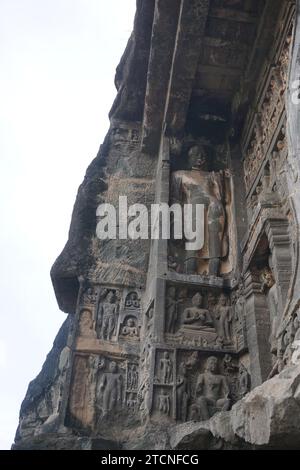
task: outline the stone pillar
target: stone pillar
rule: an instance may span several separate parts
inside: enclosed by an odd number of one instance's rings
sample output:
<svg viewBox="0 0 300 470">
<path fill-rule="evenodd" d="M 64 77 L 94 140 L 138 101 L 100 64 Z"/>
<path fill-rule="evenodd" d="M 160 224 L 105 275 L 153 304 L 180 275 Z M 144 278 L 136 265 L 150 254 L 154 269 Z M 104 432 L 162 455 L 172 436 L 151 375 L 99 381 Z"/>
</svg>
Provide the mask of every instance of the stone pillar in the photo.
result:
<svg viewBox="0 0 300 470">
<path fill-rule="evenodd" d="M 292 272 L 291 241 L 289 230 L 290 225 L 288 219 L 269 219 L 266 223 L 266 233 L 268 238 L 270 250 L 272 254 L 272 258 L 273 270 L 278 293 L 279 307 L 279 314 L 282 315 L 286 304 L 291 277 Z"/>
<path fill-rule="evenodd" d="M 155 310 L 154 333 L 155 342 L 162 343 L 164 342 L 165 320 L 165 307 L 166 287 L 166 283 L 164 279 L 157 278 L 156 283 L 156 289 Z"/>
<path fill-rule="evenodd" d="M 270 315 L 267 303 L 267 299 L 261 289 L 261 284 L 255 274 L 251 271 L 247 271 L 245 278 L 246 315 L 247 337 L 250 359 L 250 367 L 252 388 L 254 388 L 267 379 L 272 367 L 269 338 L 270 336 Z"/>
</svg>

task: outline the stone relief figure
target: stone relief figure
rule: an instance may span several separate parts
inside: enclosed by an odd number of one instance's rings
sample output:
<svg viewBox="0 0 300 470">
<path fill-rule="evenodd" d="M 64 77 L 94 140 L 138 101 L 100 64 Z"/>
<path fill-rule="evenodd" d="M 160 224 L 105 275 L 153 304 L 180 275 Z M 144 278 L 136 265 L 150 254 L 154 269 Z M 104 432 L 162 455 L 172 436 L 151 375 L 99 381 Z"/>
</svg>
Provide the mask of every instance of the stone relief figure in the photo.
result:
<svg viewBox="0 0 300 470">
<path fill-rule="evenodd" d="M 147 379 L 142 386 L 138 396 L 140 405 L 139 407 L 140 413 L 141 423 L 143 424 L 147 422 L 149 418 L 150 414 L 151 405 L 150 402 L 150 394 L 149 379 Z"/>
<path fill-rule="evenodd" d="M 135 410 L 136 404 L 137 403 L 135 397 L 133 393 L 130 393 L 127 399 L 126 404 L 129 410 Z"/>
<path fill-rule="evenodd" d="M 183 301 L 181 299 L 177 300 L 176 297 L 176 288 L 174 287 L 169 287 L 166 298 L 166 322 L 165 329 L 166 333 L 175 333 L 178 321 L 178 304 Z"/>
<path fill-rule="evenodd" d="M 79 336 L 83 337 L 92 338 L 96 338 L 96 333 L 94 329 L 93 321 L 92 317 L 92 313 L 91 311 L 87 309 L 83 309 L 80 314 L 79 327 Z"/>
<path fill-rule="evenodd" d="M 186 367 L 188 368 L 192 368 L 197 365 L 199 359 L 199 355 L 198 351 L 193 351 L 190 355 L 185 361 Z"/>
<path fill-rule="evenodd" d="M 144 368 L 148 369 L 150 366 L 151 345 L 151 344 L 147 342 L 144 346 L 142 350 L 140 358 L 141 362 L 141 364 Z"/>
<path fill-rule="evenodd" d="M 152 332 L 154 323 L 154 309 L 155 308 L 151 307 L 146 314 L 146 319 L 145 334 L 146 336 L 150 336 Z"/>
<path fill-rule="evenodd" d="M 234 309 L 234 319 L 237 323 L 239 326 L 239 330 L 244 330 L 245 328 L 245 299 L 243 291 L 243 287 L 240 287 L 235 293 L 233 297 Z"/>
<path fill-rule="evenodd" d="M 199 375 L 196 386 L 196 393 L 195 402 L 191 408 L 191 416 L 193 420 L 201 420 L 199 421 L 207 420 L 216 412 L 221 410 L 226 411 L 230 408 L 229 389 L 226 379 L 223 375 L 218 374 L 218 361 L 216 357 L 212 356 L 207 359 L 205 370 L 205 372 Z"/>
<path fill-rule="evenodd" d="M 208 310 L 202 307 L 203 299 L 201 293 L 196 293 L 192 299 L 192 306 L 185 309 L 183 313 L 183 324 L 191 326 L 191 327 L 199 330 L 213 327 L 213 321 L 210 314 Z"/>
<path fill-rule="evenodd" d="M 262 290 L 266 294 L 270 315 L 271 329 L 270 338 L 271 352 L 276 355 L 277 347 L 277 341 L 276 337 L 278 324 L 278 296 L 277 289 L 274 277 L 271 268 L 266 268 L 261 272 Z"/>
<path fill-rule="evenodd" d="M 137 293 L 135 292 L 130 292 L 127 296 L 125 302 L 125 308 L 133 309 L 137 309 L 140 308 L 140 301 Z"/>
<path fill-rule="evenodd" d="M 177 419 L 184 422 L 187 420 L 188 414 L 188 407 L 190 396 L 190 386 L 188 378 L 187 369 L 187 365 L 185 361 L 182 361 L 179 366 L 177 377 L 176 386 L 177 413 Z"/>
<path fill-rule="evenodd" d="M 230 354 L 226 354 L 224 357 L 223 362 L 223 366 L 224 372 L 226 376 L 229 376 L 234 373 L 239 369 L 238 366 L 231 355 Z"/>
<path fill-rule="evenodd" d="M 127 389 L 130 390 L 136 390 L 138 386 L 138 366 L 134 364 L 131 364 L 128 369 L 127 380 Z"/>
<path fill-rule="evenodd" d="M 178 272 L 180 271 L 179 267 L 178 258 L 178 254 L 176 257 L 176 253 L 174 254 L 169 254 L 168 257 L 168 269 L 171 271 Z"/>
<path fill-rule="evenodd" d="M 170 397 L 167 391 L 162 391 L 158 398 L 159 398 L 159 410 L 162 414 L 169 415 L 170 413 Z"/>
<path fill-rule="evenodd" d="M 239 367 L 239 395 L 240 399 L 244 397 L 250 390 L 251 384 L 251 380 L 250 375 L 247 370 L 245 366 L 241 363 Z"/>
<path fill-rule="evenodd" d="M 159 362 L 159 366 L 161 381 L 164 384 L 169 384 L 172 382 L 173 376 L 173 363 L 168 352 L 165 351 L 162 358 L 161 358 Z"/>
<path fill-rule="evenodd" d="M 221 336 L 217 336 L 216 340 L 215 341 L 215 345 L 216 349 L 223 349 L 224 347 L 224 338 Z"/>
<path fill-rule="evenodd" d="M 96 303 L 97 295 L 98 293 L 96 288 L 94 287 L 88 286 L 90 287 L 87 287 L 83 290 L 81 298 L 81 302 L 84 304 L 94 304 Z M 81 277 L 80 276 L 80 280 L 83 284 L 84 283 L 84 279 Z"/>
<path fill-rule="evenodd" d="M 217 304 L 218 303 L 217 298 L 212 292 L 209 292 L 208 295 L 208 307 L 211 312 L 214 312 Z"/>
<path fill-rule="evenodd" d="M 133 338 L 138 338 L 139 336 L 139 330 L 137 326 L 136 325 L 136 320 L 133 318 L 131 317 L 126 319 L 125 324 L 122 328 L 121 331 L 121 335 L 126 337 Z"/>
<path fill-rule="evenodd" d="M 77 355 L 74 357 L 74 361 L 72 373 L 72 385 L 69 400 L 69 410 L 70 420 L 74 423 L 75 427 L 93 427 L 95 423 L 95 413 L 96 409 L 95 405 L 98 359 L 98 357 L 91 354 L 88 355 Z"/>
<path fill-rule="evenodd" d="M 220 268 L 221 260 L 228 255 L 228 238 L 226 235 L 226 204 L 229 204 L 229 187 L 228 183 L 230 176 L 228 171 L 210 172 L 204 170 L 206 163 L 206 157 L 202 148 L 198 144 L 189 150 L 188 157 L 191 163 L 195 162 L 195 166 L 190 170 L 175 171 L 172 176 L 172 186 L 173 202 L 196 204 L 203 204 L 205 207 L 205 242 L 204 247 L 200 252 L 196 251 L 190 251 L 186 253 L 185 265 L 187 274 L 198 274 L 198 263 L 200 259 L 208 261 L 208 274 L 212 276 L 218 276 L 220 273 Z"/>
<path fill-rule="evenodd" d="M 99 337 L 104 340 L 111 340 L 112 336 L 114 335 L 116 326 L 119 309 L 119 307 L 116 301 L 116 297 L 115 293 L 111 290 L 107 290 L 103 300 L 100 303 L 98 314 L 98 323 L 97 328 L 99 332 Z"/>
<path fill-rule="evenodd" d="M 117 406 L 121 404 L 122 400 L 122 394 L 123 378 L 121 374 L 118 370 L 118 366 L 116 362 L 112 361 L 109 365 L 109 372 L 103 372 L 100 378 L 97 389 L 97 395 L 101 404 L 100 406 L 102 411 L 102 418 L 106 417 L 110 412 L 115 411 Z"/>
<path fill-rule="evenodd" d="M 128 134 L 129 134 L 128 129 L 123 128 L 119 127 L 119 128 L 116 127 L 112 129 L 111 134 L 111 139 L 115 141 L 126 141 L 129 139 Z"/>
<path fill-rule="evenodd" d="M 228 305 L 228 300 L 226 294 L 222 293 L 219 300 L 218 304 L 216 308 L 215 315 L 216 325 L 219 337 L 223 339 L 224 344 L 232 344 L 232 322 L 233 318 L 232 311 L 232 307 Z"/>
</svg>

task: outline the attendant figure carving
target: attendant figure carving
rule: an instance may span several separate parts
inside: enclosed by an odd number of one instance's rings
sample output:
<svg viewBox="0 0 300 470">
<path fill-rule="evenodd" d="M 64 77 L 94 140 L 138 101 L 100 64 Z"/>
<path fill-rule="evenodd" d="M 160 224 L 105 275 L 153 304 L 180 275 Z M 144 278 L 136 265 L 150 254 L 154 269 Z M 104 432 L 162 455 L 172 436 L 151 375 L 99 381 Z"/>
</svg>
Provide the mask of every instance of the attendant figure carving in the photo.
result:
<svg viewBox="0 0 300 470">
<path fill-rule="evenodd" d="M 162 391 L 160 395 L 159 396 L 159 410 L 162 414 L 169 415 L 170 413 L 170 399 L 169 395 L 167 391 Z"/>
<path fill-rule="evenodd" d="M 193 296 L 192 301 L 192 306 L 185 309 L 183 313 L 183 324 L 190 326 L 195 329 L 201 330 L 202 329 L 213 328 L 213 321 L 210 314 L 208 310 L 202 307 L 203 299 L 202 294 L 198 293 Z"/>
<path fill-rule="evenodd" d="M 192 419 L 207 420 L 216 412 L 221 410 L 226 411 L 230 408 L 229 389 L 226 379 L 223 375 L 218 374 L 218 362 L 216 357 L 211 356 L 207 360 L 205 370 L 205 372 L 199 375 L 196 386 L 196 398 L 194 403 L 191 408 Z"/>
<path fill-rule="evenodd" d="M 239 369 L 239 397 L 242 398 L 250 391 L 251 381 L 248 371 L 245 366 L 241 363 Z"/>
<path fill-rule="evenodd" d="M 139 331 L 136 325 L 136 321 L 132 318 L 128 318 L 127 317 L 125 326 L 122 327 L 121 334 L 123 336 L 133 338 L 138 338 L 139 336 Z"/>
<path fill-rule="evenodd" d="M 234 318 L 237 323 L 238 323 L 239 327 L 239 329 L 244 330 L 245 328 L 245 298 L 243 294 L 243 290 L 241 287 L 235 294 L 233 300 L 235 302 L 234 309 Z"/>
<path fill-rule="evenodd" d="M 113 291 L 109 290 L 106 294 L 105 298 L 100 304 L 98 315 L 98 329 L 101 339 L 106 340 L 111 340 L 111 339 L 115 332 L 116 325 L 118 313 L 118 305 L 116 302 L 116 297 Z"/>
<path fill-rule="evenodd" d="M 178 304 L 183 300 L 177 300 L 176 297 L 176 291 L 175 287 L 170 287 L 168 290 L 166 298 L 166 322 L 165 331 L 168 333 L 175 333 L 178 321 Z"/>
<path fill-rule="evenodd" d="M 231 329 L 233 316 L 232 313 L 232 308 L 228 304 L 228 300 L 225 294 L 223 292 L 220 297 L 218 305 L 216 309 L 215 316 L 217 329 L 219 337 L 223 339 L 224 344 L 230 344 L 232 341 L 232 333 Z"/>
<path fill-rule="evenodd" d="M 107 415 L 116 409 L 117 405 L 120 405 L 122 400 L 122 386 L 123 380 L 122 376 L 118 371 L 118 366 L 116 362 L 112 361 L 109 365 L 109 372 L 103 372 L 98 385 L 98 395 L 100 398 L 102 405 L 101 404 L 102 412 L 102 417 L 108 416 Z"/>
<path fill-rule="evenodd" d="M 140 301 L 136 292 L 132 292 L 128 294 L 125 301 L 125 306 L 126 308 L 135 309 L 140 308 Z"/>
<path fill-rule="evenodd" d="M 190 397 L 190 387 L 188 378 L 187 367 L 186 362 L 182 361 L 179 367 L 177 378 L 176 387 L 177 411 L 177 419 L 184 422 L 187 420 L 188 410 L 188 405 Z"/>
<path fill-rule="evenodd" d="M 129 367 L 128 372 L 128 382 L 127 386 L 129 390 L 136 390 L 138 385 L 138 366 L 134 364 L 133 364 Z"/>
<path fill-rule="evenodd" d="M 196 144 L 189 150 L 188 157 L 193 169 L 189 170 L 175 171 L 172 176 L 172 186 L 173 202 L 193 204 L 201 204 L 205 206 L 205 224 L 206 230 L 204 247 L 200 252 L 196 251 L 190 251 L 186 253 L 186 259 L 185 264 L 187 274 L 198 274 L 198 260 L 205 260 L 208 264 L 208 273 L 212 276 L 218 276 L 220 273 L 220 268 L 221 260 L 228 255 L 228 238 L 226 232 L 226 205 L 230 205 L 230 175 L 228 170 L 216 172 L 212 171 L 210 172 L 205 170 L 206 162 L 206 157 L 203 148 Z"/>
<path fill-rule="evenodd" d="M 164 352 L 163 356 L 160 360 L 159 365 L 161 376 L 162 383 L 167 384 L 168 384 L 172 382 L 173 374 L 173 364 L 172 360 L 171 360 L 168 352 Z"/>
<path fill-rule="evenodd" d="M 94 329 L 93 321 L 92 316 L 92 312 L 87 309 L 83 309 L 80 314 L 79 329 L 79 336 L 83 337 L 92 338 L 96 338 L 96 333 Z"/>
<path fill-rule="evenodd" d="M 154 316 L 154 308 L 150 308 L 146 315 L 146 323 L 145 332 L 146 336 L 150 336 L 152 332 L 153 328 Z"/>
<path fill-rule="evenodd" d="M 136 400 L 133 393 L 130 393 L 127 399 L 127 400 L 126 404 L 129 409 L 129 410 L 133 410 L 134 412 L 136 405 Z"/>
<path fill-rule="evenodd" d="M 139 393 L 140 402 L 139 400 L 140 405 L 139 410 L 140 408 L 140 415 L 142 424 L 146 423 L 147 422 L 149 418 L 151 405 L 150 402 L 150 393 L 149 382 L 150 381 L 146 380 Z"/>
</svg>

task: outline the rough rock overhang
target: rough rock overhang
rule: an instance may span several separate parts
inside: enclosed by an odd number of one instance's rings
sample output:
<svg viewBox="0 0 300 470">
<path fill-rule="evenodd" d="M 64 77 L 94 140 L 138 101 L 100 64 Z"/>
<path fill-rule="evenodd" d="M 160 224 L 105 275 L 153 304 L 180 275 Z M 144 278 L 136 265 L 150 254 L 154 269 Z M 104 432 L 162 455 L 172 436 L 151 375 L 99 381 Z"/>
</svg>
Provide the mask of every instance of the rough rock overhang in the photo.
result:
<svg viewBox="0 0 300 470">
<path fill-rule="evenodd" d="M 238 137 L 254 94 L 257 80 L 262 64 L 272 44 L 282 0 L 149 0 L 137 0 L 137 9 L 133 31 L 117 70 L 115 82 L 118 92 L 110 113 L 111 122 L 120 121 L 135 122 L 142 126 L 141 152 L 155 158 L 158 153 L 162 130 L 169 136 L 179 139 L 185 131 L 201 133 L 201 129 L 218 139 L 229 132 L 233 136 Z M 90 259 L 89 244 L 95 229 L 95 214 L 99 193 L 105 185 L 101 171 L 107 152 L 107 138 L 94 161 L 90 166 L 79 190 L 73 212 L 68 243 L 52 267 L 51 276 L 55 292 L 60 309 L 68 313 L 75 312 L 79 284 L 78 277 L 83 275 Z"/>
</svg>

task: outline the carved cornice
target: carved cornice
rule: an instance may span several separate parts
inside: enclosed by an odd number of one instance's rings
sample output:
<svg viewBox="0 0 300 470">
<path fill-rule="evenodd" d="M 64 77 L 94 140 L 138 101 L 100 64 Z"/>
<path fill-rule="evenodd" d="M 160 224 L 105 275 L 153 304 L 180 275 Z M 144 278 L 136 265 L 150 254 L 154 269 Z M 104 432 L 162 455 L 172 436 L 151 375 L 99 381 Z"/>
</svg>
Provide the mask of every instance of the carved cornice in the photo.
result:
<svg viewBox="0 0 300 470">
<path fill-rule="evenodd" d="M 287 85 L 290 50 L 294 19 L 294 7 L 288 4 L 283 8 L 285 8 L 282 22 L 276 35 L 281 39 L 275 46 L 275 52 L 272 61 L 266 64 L 264 72 L 261 78 L 261 89 L 257 89 L 256 100 L 254 106 L 248 115 L 242 140 L 242 149 L 244 156 L 245 183 L 247 192 L 251 190 L 256 177 L 268 155 L 273 144 L 274 136 L 285 112 L 285 94 Z"/>
<path fill-rule="evenodd" d="M 249 265 L 254 254 L 258 244 L 262 236 L 266 231 L 267 224 L 274 223 L 278 222 L 279 226 L 283 225 L 288 224 L 286 217 L 282 213 L 280 205 L 275 206 L 265 203 L 259 203 L 259 204 L 252 220 L 247 234 L 242 244 L 242 248 L 244 264 L 244 272 L 246 271 Z"/>
</svg>

